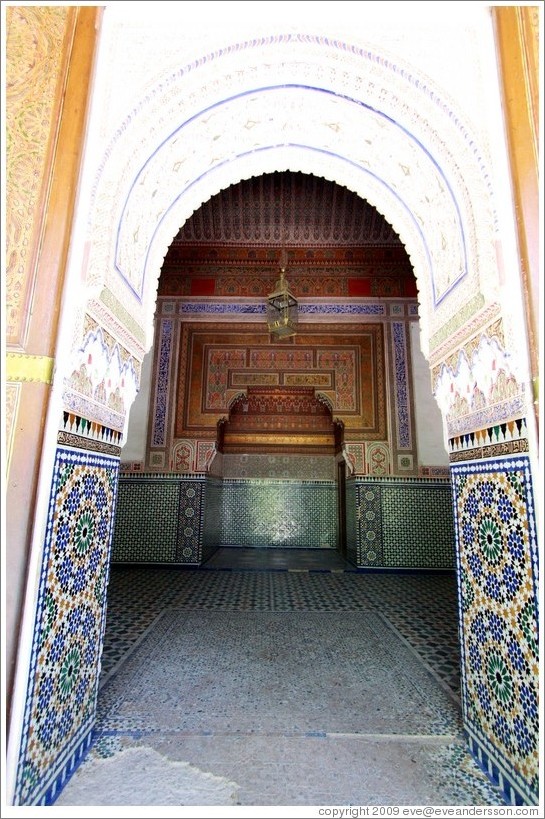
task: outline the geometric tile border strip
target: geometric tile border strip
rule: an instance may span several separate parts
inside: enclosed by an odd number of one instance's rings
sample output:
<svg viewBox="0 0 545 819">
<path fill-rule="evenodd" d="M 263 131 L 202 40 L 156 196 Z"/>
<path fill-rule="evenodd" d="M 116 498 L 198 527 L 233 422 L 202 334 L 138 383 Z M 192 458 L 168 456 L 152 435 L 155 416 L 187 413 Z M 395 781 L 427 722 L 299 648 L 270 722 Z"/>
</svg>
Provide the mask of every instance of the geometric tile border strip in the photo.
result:
<svg viewBox="0 0 545 819">
<path fill-rule="evenodd" d="M 158 329 L 159 340 L 156 346 L 158 350 L 157 359 L 157 370 L 154 401 L 154 411 L 151 438 L 151 445 L 155 447 L 164 446 L 166 431 L 165 427 L 166 415 L 170 385 L 169 373 L 170 369 L 170 360 L 174 323 L 170 320 L 162 320 Z"/>
<path fill-rule="evenodd" d="M 529 446 L 525 418 L 505 422 L 464 434 L 449 438 L 448 443 L 449 459 L 450 463 L 473 460 L 479 460 L 510 455 L 514 456 L 528 451 Z"/>
<path fill-rule="evenodd" d="M 411 411 L 410 374 L 408 370 L 406 324 L 399 322 L 391 322 L 391 341 L 393 346 L 395 387 L 395 415 L 396 445 L 398 449 L 408 449 L 412 447 Z"/>
</svg>

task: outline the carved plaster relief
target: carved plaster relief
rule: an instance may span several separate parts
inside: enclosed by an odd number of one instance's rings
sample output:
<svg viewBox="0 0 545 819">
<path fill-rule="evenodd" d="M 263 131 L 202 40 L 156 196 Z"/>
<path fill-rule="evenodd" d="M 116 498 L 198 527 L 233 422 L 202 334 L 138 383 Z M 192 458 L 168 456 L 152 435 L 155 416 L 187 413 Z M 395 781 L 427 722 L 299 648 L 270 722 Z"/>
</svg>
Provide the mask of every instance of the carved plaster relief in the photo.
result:
<svg viewBox="0 0 545 819">
<path fill-rule="evenodd" d="M 502 323 L 498 321 L 494 326 L 451 355 L 449 359 L 436 367 L 432 373 L 433 392 L 441 410 L 448 423 L 495 406 L 515 400 L 524 394 L 524 386 L 518 381 L 518 372 L 511 357 L 502 344 Z M 503 414 L 500 408 L 496 420 L 503 420 Z M 514 411 L 511 406 L 510 415 Z"/>
<path fill-rule="evenodd" d="M 73 354 L 70 375 L 65 381 L 63 400 L 65 407 L 92 420 L 97 420 L 117 430 L 124 430 L 126 424 L 128 411 L 139 389 L 140 364 L 121 347 L 118 342 L 93 321 L 88 319 L 88 328 L 82 344 Z"/>
<path fill-rule="evenodd" d="M 54 6 L 46 8 L 16 7 L 7 9 L 9 47 L 6 62 L 6 133 L 10 134 L 6 160 L 6 264 L 6 323 L 5 332 L 8 343 L 24 343 L 25 327 L 29 317 L 28 307 L 32 296 L 35 268 L 34 246 L 38 239 L 35 233 L 47 170 L 47 155 L 50 133 L 55 112 L 55 95 L 63 57 L 62 45 L 69 12 L 69 7 Z M 9 149 L 16 145 L 18 150 Z"/>
</svg>

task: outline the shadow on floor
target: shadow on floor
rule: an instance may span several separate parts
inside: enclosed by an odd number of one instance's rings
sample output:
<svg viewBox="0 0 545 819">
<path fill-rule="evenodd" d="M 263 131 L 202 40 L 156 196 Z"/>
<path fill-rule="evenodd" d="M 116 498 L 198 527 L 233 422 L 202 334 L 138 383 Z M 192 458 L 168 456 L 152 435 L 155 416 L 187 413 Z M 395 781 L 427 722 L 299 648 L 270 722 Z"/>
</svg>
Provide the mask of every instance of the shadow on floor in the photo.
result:
<svg viewBox="0 0 545 819">
<path fill-rule="evenodd" d="M 343 558 L 336 549 L 280 548 L 269 547 L 265 548 L 225 547 L 220 547 L 214 554 L 201 568 L 208 569 L 251 569 L 271 571 L 279 570 L 296 571 L 356 571 L 355 567 Z"/>
</svg>

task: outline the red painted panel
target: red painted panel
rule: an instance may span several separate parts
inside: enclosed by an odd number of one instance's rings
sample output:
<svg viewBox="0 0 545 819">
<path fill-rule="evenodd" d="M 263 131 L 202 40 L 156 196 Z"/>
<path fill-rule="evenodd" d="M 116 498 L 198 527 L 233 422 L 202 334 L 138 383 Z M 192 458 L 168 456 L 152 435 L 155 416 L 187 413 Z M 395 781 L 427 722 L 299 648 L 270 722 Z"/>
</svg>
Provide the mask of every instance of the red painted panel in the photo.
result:
<svg viewBox="0 0 545 819">
<path fill-rule="evenodd" d="M 196 278 L 191 280 L 191 296 L 213 296 L 215 293 L 215 278 Z"/>
<path fill-rule="evenodd" d="M 363 297 L 371 295 L 371 280 L 368 278 L 348 278 L 348 296 Z"/>
</svg>

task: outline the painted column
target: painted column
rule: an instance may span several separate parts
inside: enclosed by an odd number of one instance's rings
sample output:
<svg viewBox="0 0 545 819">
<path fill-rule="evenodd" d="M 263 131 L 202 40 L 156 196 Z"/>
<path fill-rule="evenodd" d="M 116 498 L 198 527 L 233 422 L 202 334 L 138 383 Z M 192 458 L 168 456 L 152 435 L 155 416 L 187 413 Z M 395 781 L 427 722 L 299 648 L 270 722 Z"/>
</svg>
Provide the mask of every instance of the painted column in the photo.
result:
<svg viewBox="0 0 545 819">
<path fill-rule="evenodd" d="M 451 357 L 452 370 L 444 364 L 437 368 L 435 385 L 446 419 L 453 491 L 459 596 L 463 718 L 470 748 L 491 779 L 502 787 L 509 804 L 538 804 L 539 752 L 538 696 L 539 692 L 538 621 L 538 549 L 534 492 L 531 423 L 527 425 L 528 405 L 526 385 L 519 383 L 503 346 L 502 321 L 496 321 Z"/>
<path fill-rule="evenodd" d="M 116 428 L 64 406 L 63 370 L 71 350 L 59 342 L 62 325 L 71 324 L 73 308 L 66 300 L 66 272 L 100 10 L 96 8 L 9 8 L 8 153 L 8 389 L 7 590 L 8 709 L 11 718 L 8 744 L 7 789 L 9 802 L 20 805 L 48 804 L 89 743 L 95 713 L 104 620 L 107 573 L 117 482 L 122 423 Z"/>
</svg>

